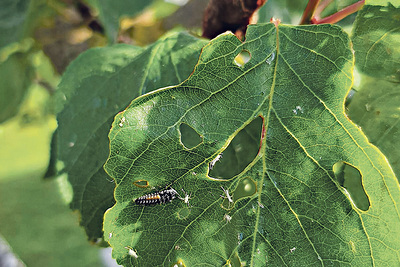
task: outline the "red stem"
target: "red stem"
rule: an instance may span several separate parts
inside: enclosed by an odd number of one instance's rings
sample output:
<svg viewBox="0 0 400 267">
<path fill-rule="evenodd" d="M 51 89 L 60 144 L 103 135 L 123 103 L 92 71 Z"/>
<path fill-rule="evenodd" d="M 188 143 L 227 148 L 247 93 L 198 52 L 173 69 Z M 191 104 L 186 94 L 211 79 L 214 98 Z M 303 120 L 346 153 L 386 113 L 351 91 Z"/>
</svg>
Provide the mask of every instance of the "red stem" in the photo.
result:
<svg viewBox="0 0 400 267">
<path fill-rule="evenodd" d="M 337 22 L 341 20 L 349 15 L 354 13 L 361 9 L 364 5 L 365 4 L 365 0 L 361 0 L 351 5 L 346 7 L 339 11 L 329 16 L 322 19 L 318 19 L 315 17 L 311 19 L 311 23 L 314 24 L 322 24 L 327 23 L 332 24 Z"/>
<path fill-rule="evenodd" d="M 325 0 L 321 2 L 316 8 L 314 14 L 313 19 L 319 20 L 322 17 L 320 16 L 323 10 L 331 4 L 334 0 Z"/>
<path fill-rule="evenodd" d="M 320 0 L 309 0 L 308 4 L 307 4 L 306 8 L 303 13 L 303 15 L 300 22 L 300 25 L 308 24 L 312 21 L 313 15 L 317 6 L 318 6 Z"/>
</svg>

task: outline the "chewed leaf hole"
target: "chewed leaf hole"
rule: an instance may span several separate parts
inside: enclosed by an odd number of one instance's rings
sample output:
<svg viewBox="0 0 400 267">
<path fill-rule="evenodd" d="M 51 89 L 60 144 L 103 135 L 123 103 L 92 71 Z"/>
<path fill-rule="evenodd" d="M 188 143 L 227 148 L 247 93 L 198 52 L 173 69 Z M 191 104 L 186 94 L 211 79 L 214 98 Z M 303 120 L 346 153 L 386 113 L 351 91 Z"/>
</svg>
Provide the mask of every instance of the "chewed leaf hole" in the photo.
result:
<svg viewBox="0 0 400 267">
<path fill-rule="evenodd" d="M 203 140 L 202 136 L 201 136 L 191 127 L 185 123 L 181 123 L 179 128 L 180 132 L 180 136 L 181 142 L 187 149 L 191 149 L 199 145 Z"/>
<path fill-rule="evenodd" d="M 222 267 L 239 267 L 244 266 L 240 260 L 239 256 L 237 252 L 234 253 L 236 254 L 233 254 L 229 260 L 227 260 L 226 264 Z"/>
<path fill-rule="evenodd" d="M 149 182 L 145 180 L 138 180 L 132 183 L 134 184 L 134 185 L 141 188 L 145 188 L 149 186 Z"/>
<path fill-rule="evenodd" d="M 246 50 L 242 50 L 234 59 L 234 62 L 237 66 L 242 67 L 250 60 L 251 56 L 250 52 Z"/>
<path fill-rule="evenodd" d="M 254 159 L 257 155 L 259 150 L 263 121 L 262 117 L 258 117 L 246 126 L 234 137 L 229 145 L 222 154 L 219 155 L 209 163 L 209 177 L 218 178 L 228 179 L 242 172 Z"/>
<path fill-rule="evenodd" d="M 244 198 L 253 196 L 257 191 L 257 185 L 255 181 L 249 177 L 246 177 L 241 180 L 238 184 L 238 185 L 233 192 L 229 192 L 229 190 L 225 189 L 223 189 L 223 194 L 224 199 L 222 203 L 222 208 L 228 210 L 232 209 L 235 203 L 240 200 Z"/>
<path fill-rule="evenodd" d="M 172 266 L 176 267 L 174 266 L 179 267 L 186 267 L 186 266 L 183 261 L 184 260 L 179 259 L 176 263 L 172 265 Z M 174 249 L 180 250 L 178 249 L 182 250 L 183 249 L 177 248 Z"/>
<path fill-rule="evenodd" d="M 370 204 L 369 199 L 366 193 L 362 184 L 362 176 L 359 170 L 345 162 L 341 161 L 334 164 L 333 169 L 335 176 L 339 184 L 344 188 L 351 200 L 358 209 L 365 211 L 369 210 Z"/>
</svg>

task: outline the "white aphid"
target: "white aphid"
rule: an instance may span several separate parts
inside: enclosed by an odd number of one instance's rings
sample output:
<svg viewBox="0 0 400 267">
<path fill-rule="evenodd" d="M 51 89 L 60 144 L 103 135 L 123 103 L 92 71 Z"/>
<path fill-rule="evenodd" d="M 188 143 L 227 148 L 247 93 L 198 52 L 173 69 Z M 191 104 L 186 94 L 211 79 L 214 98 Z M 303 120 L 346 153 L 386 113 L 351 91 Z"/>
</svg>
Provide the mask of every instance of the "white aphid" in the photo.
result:
<svg viewBox="0 0 400 267">
<path fill-rule="evenodd" d="M 135 258 L 138 258 L 137 251 L 134 250 L 130 247 L 125 247 L 125 249 L 128 249 L 128 254 L 131 256 Z"/>
<path fill-rule="evenodd" d="M 209 168 L 211 171 L 216 163 L 217 162 L 222 158 L 222 153 L 218 155 L 217 156 L 217 157 L 209 163 Z"/>
<path fill-rule="evenodd" d="M 119 124 L 119 125 L 121 128 L 126 120 L 125 116 L 124 118 L 123 116 Z"/>
<path fill-rule="evenodd" d="M 226 198 L 227 198 L 229 202 L 233 203 L 232 197 L 229 195 L 229 190 L 227 189 L 226 191 L 221 185 L 221 187 L 224 192 L 225 196 L 221 195 L 221 197 Z"/>
<path fill-rule="evenodd" d="M 190 195 L 188 194 L 182 189 L 182 190 L 185 195 L 185 197 L 183 197 L 183 198 L 178 195 L 178 198 L 183 201 L 184 201 L 184 203 L 188 204 L 189 207 L 189 199 L 191 199 L 191 193 Z"/>
<path fill-rule="evenodd" d="M 228 224 L 231 220 L 232 218 L 230 215 L 226 214 L 225 214 L 223 218 L 226 222 L 227 221 Z"/>
</svg>

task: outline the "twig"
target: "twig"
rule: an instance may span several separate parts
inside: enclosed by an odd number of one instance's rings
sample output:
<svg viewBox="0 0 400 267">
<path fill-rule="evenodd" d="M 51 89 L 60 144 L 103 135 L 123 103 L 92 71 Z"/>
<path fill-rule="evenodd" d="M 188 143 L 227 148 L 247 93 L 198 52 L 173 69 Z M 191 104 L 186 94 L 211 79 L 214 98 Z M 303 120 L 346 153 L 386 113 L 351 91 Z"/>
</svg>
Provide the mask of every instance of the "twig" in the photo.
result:
<svg viewBox="0 0 400 267">
<path fill-rule="evenodd" d="M 317 19 L 315 20 L 320 20 L 321 16 L 320 16 L 323 10 L 331 4 L 334 0 L 325 0 L 323 1 L 316 7 L 313 18 Z"/>
<path fill-rule="evenodd" d="M 361 0 L 351 5 L 346 7 L 339 11 L 329 16 L 322 19 L 318 19 L 315 17 L 311 19 L 311 23 L 314 24 L 322 24 L 326 23 L 333 24 L 354 13 L 361 9 L 364 5 L 365 4 L 365 0 Z"/>
<path fill-rule="evenodd" d="M 311 21 L 313 17 L 313 15 L 320 1 L 321 0 L 309 0 L 308 4 L 307 4 L 306 8 L 303 13 L 303 15 L 300 22 L 300 25 L 309 24 L 310 24 Z"/>
</svg>

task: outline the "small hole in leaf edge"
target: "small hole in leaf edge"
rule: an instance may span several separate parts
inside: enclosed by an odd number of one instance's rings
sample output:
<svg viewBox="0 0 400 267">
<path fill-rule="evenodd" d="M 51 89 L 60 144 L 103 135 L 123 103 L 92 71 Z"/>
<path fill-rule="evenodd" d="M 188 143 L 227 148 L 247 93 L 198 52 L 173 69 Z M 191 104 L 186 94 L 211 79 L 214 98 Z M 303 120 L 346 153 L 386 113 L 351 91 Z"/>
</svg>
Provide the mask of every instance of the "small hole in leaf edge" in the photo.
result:
<svg viewBox="0 0 400 267">
<path fill-rule="evenodd" d="M 251 55 L 249 51 L 247 50 L 243 50 L 234 58 L 234 62 L 237 66 L 242 67 L 244 67 L 245 64 L 248 63 L 251 58 Z"/>
</svg>

